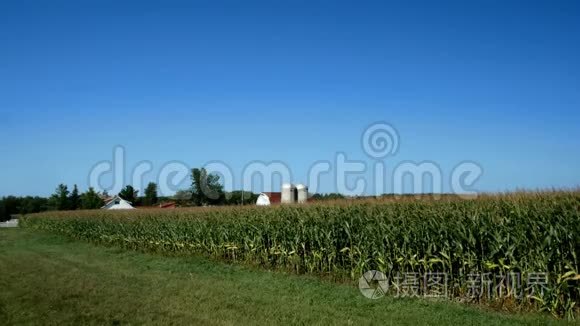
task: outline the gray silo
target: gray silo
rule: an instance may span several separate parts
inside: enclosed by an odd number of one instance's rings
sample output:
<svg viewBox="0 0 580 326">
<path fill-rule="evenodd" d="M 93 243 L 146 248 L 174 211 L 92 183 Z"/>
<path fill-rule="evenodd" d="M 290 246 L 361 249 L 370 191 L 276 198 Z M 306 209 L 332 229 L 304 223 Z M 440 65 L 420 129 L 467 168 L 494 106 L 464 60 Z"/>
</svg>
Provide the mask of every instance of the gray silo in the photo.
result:
<svg viewBox="0 0 580 326">
<path fill-rule="evenodd" d="M 296 189 L 294 185 L 290 184 L 283 184 L 282 186 L 281 201 L 282 204 L 289 204 L 294 203 L 296 199 L 295 197 Z"/>
<path fill-rule="evenodd" d="M 306 203 L 308 199 L 308 187 L 302 184 L 298 184 L 297 186 L 296 184 L 297 198 L 297 202 L 300 203 Z"/>
</svg>

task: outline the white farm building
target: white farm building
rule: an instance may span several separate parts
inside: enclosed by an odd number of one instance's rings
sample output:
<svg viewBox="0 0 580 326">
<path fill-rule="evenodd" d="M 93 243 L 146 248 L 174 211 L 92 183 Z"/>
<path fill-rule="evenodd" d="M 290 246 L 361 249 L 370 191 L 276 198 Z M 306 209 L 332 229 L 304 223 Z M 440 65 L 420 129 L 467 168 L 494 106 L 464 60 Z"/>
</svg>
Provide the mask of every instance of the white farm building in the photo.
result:
<svg viewBox="0 0 580 326">
<path fill-rule="evenodd" d="M 276 197 L 276 193 L 261 193 L 258 198 L 256 204 L 258 206 L 269 206 L 274 203 L 279 203 L 280 194 L 278 193 Z"/>
<path fill-rule="evenodd" d="M 117 195 L 110 199 L 101 209 L 108 209 L 112 210 L 125 209 L 134 209 L 134 208 L 130 202 L 123 199 Z"/>
</svg>

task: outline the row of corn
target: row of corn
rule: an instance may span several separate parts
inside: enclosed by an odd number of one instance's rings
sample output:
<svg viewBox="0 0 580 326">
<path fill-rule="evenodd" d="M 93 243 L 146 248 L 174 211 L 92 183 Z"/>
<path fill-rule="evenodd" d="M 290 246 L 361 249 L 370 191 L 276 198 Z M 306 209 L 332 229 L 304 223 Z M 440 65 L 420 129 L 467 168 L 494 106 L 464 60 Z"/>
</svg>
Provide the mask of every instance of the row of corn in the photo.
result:
<svg viewBox="0 0 580 326">
<path fill-rule="evenodd" d="M 218 208 L 159 210 L 50 212 L 30 215 L 21 221 L 24 227 L 60 233 L 71 237 L 109 245 L 160 253 L 201 254 L 219 259 L 340 279 L 357 279 L 368 270 L 384 271 L 390 275 L 413 272 L 422 275 L 433 272 L 449 274 L 449 296 L 461 299 L 468 293 L 468 275 L 479 274 L 507 275 L 518 273 L 525 281 L 527 276 L 546 273 L 548 282 L 530 296 L 513 298 L 532 306 L 571 318 L 577 313 L 580 294 L 578 270 L 580 265 L 580 191 L 519 193 L 489 196 L 466 200 L 447 198 L 439 200 L 363 201 L 299 206 Z"/>
</svg>

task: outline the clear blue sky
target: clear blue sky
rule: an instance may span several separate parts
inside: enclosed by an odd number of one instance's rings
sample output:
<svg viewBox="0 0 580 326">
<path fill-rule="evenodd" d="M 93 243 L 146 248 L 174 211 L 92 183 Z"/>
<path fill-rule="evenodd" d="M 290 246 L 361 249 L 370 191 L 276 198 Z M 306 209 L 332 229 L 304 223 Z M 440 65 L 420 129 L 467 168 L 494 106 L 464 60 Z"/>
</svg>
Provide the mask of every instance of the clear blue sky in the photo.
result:
<svg viewBox="0 0 580 326">
<path fill-rule="evenodd" d="M 369 159 L 360 148 L 360 136 L 365 127 L 376 121 L 388 121 L 400 131 L 400 152 L 386 163 L 431 160 L 441 165 L 444 172 L 463 160 L 477 161 L 485 170 L 476 188 L 488 191 L 543 187 L 570 187 L 580 185 L 580 7 L 578 1 L 401 1 L 393 2 L 325 1 L 182 1 L 5 1 L 0 4 L 0 195 L 49 195 L 60 182 L 86 188 L 90 168 L 99 161 L 110 159 L 114 145 L 125 146 L 129 165 L 148 159 L 157 166 L 174 159 L 196 167 L 214 159 L 229 163 L 237 174 L 250 160 L 285 161 L 300 181 L 313 161 L 332 160 L 337 150 L 346 153 L 349 159 Z M 327 180 L 320 190 L 333 191 L 333 183 Z"/>
</svg>

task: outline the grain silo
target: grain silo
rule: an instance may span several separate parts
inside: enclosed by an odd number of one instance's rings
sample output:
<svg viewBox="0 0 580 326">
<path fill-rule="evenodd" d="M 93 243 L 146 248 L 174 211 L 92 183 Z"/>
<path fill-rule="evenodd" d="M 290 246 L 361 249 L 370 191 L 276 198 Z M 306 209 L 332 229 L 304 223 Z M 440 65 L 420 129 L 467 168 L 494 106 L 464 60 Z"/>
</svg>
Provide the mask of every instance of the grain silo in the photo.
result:
<svg viewBox="0 0 580 326">
<path fill-rule="evenodd" d="M 295 202 L 296 200 L 295 196 L 296 190 L 295 186 L 291 184 L 283 184 L 282 186 L 281 201 L 282 204 L 290 204 Z"/>
<path fill-rule="evenodd" d="M 302 184 L 297 184 L 299 185 L 296 185 L 297 198 L 297 202 L 300 203 L 306 203 L 308 199 L 308 187 Z"/>
</svg>

